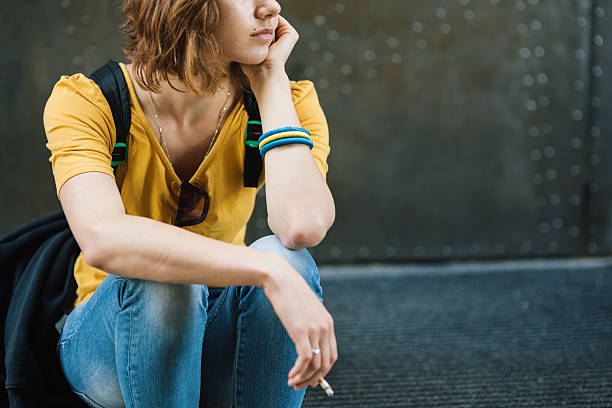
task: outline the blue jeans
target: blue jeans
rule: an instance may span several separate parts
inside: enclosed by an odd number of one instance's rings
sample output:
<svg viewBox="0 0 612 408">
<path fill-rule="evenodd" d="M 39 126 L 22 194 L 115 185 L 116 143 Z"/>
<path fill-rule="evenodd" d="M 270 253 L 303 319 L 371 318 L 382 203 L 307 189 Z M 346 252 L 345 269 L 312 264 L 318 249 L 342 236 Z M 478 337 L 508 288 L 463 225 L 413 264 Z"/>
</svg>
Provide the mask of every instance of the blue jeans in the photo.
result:
<svg viewBox="0 0 612 408">
<path fill-rule="evenodd" d="M 57 349 L 63 371 L 73 391 L 92 407 L 163 407 L 167 408 L 210 407 L 238 408 L 247 407 L 300 407 L 306 388 L 297 391 L 287 385 L 289 371 L 297 357 L 295 347 L 261 288 L 250 286 L 235 286 L 224 288 L 209 288 L 205 285 L 188 285 L 170 284 L 108 275 L 88 300 L 77 307 L 69 315 L 57 345 Z M 254 241 L 252 248 L 275 253 L 285 258 L 304 278 L 321 300 L 322 293 L 317 266 L 307 250 L 286 249 L 275 235 L 270 235 Z"/>
</svg>

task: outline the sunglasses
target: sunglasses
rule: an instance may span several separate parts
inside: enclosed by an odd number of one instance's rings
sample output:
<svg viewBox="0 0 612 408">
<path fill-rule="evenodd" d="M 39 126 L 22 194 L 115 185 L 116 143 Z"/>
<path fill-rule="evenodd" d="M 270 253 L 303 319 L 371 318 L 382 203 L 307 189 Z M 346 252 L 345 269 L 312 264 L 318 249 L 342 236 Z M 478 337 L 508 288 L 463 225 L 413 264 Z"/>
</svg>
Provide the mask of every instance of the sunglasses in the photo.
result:
<svg viewBox="0 0 612 408">
<path fill-rule="evenodd" d="M 204 221 L 208 213 L 210 202 L 210 198 L 207 192 L 199 186 L 183 181 L 181 185 L 181 189 L 178 202 L 178 206 L 174 223 L 174 225 L 181 227 L 195 225 Z"/>
</svg>

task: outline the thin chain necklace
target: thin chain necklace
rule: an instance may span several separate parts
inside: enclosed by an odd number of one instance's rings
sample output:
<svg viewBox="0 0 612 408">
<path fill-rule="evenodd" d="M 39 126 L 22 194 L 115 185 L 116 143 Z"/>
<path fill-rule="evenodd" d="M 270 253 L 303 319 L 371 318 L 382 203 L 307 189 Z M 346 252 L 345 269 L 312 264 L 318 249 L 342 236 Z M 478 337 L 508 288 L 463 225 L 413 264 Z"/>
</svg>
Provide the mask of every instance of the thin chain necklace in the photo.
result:
<svg viewBox="0 0 612 408">
<path fill-rule="evenodd" d="M 155 123 L 159 130 L 160 140 L 170 163 L 172 167 L 176 170 L 171 158 L 168 148 L 163 137 L 163 131 L 161 126 L 159 125 L 158 118 L 157 108 L 153 98 L 150 89 L 149 94 L 153 110 L 154 118 Z M 217 126 L 211 142 L 204 156 L 203 160 L 206 158 L 217 138 L 220 128 L 220 124 L 225 112 L 227 109 L 227 103 L 230 97 L 231 93 L 231 87 L 227 94 L 226 99 L 222 108 L 219 113 Z"/>
</svg>

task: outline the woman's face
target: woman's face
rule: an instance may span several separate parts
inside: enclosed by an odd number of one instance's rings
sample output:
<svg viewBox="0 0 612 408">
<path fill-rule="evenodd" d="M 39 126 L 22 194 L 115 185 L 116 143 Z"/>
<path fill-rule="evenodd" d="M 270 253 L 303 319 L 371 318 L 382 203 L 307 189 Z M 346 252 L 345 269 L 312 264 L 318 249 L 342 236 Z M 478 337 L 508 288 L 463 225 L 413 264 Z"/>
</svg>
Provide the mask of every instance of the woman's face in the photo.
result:
<svg viewBox="0 0 612 408">
<path fill-rule="evenodd" d="M 277 0 L 218 0 L 220 8 L 220 20 L 216 33 L 216 38 L 221 47 L 224 59 L 227 63 L 234 62 L 253 65 L 262 63 L 267 57 L 269 47 L 274 40 L 274 33 L 278 24 L 278 18 L 281 8 Z"/>
</svg>

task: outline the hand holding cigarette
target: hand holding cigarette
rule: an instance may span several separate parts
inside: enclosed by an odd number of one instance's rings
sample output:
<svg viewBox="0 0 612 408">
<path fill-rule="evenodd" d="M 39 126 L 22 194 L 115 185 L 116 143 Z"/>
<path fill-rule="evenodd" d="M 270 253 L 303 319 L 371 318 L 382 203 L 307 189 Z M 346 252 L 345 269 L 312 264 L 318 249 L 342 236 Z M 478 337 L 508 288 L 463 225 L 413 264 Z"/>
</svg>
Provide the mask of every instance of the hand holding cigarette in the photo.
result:
<svg viewBox="0 0 612 408">
<path fill-rule="evenodd" d="M 331 387 L 326 380 L 322 377 L 320 378 L 319 379 L 319 383 L 323 389 L 326 393 L 328 397 L 333 397 L 334 393 L 333 389 Z"/>
</svg>

